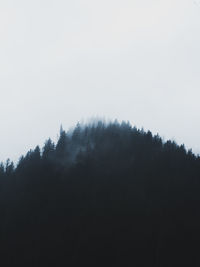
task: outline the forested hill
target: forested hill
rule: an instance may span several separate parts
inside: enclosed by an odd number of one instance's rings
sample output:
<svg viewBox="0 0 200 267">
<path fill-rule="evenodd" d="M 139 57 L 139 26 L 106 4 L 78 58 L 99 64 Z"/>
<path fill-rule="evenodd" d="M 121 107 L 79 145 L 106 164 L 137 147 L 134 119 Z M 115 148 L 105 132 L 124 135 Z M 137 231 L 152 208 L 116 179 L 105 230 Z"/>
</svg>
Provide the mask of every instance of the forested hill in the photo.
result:
<svg viewBox="0 0 200 267">
<path fill-rule="evenodd" d="M 0 249 L 1 253 L 0 262 L 1 266 L 55 266 L 155 266 L 200 266 L 200 259 L 199 255 L 200 243 L 200 159 L 191 152 L 171 141 L 163 142 L 159 135 L 153 136 L 150 131 L 146 132 L 134 128 L 128 123 L 115 123 L 105 124 L 101 122 L 82 126 L 78 124 L 72 131 L 66 133 L 62 128 L 57 144 L 48 139 L 41 150 L 38 146 L 19 159 L 16 168 L 10 160 L 0 166 Z"/>
</svg>

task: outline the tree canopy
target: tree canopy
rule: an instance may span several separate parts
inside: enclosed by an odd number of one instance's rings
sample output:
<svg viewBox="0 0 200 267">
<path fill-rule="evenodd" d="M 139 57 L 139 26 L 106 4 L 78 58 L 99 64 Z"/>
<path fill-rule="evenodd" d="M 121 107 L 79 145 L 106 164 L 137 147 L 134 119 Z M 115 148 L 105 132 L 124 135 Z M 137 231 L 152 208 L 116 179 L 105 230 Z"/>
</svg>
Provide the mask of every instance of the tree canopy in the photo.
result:
<svg viewBox="0 0 200 267">
<path fill-rule="evenodd" d="M 65 132 L 61 127 L 59 139 L 55 145 L 51 138 L 47 140 L 42 149 L 38 146 L 20 158 L 16 166 L 9 160 L 4 164 L 0 163 L 0 241 L 1 257 L 0 262 L 2 266 L 38 266 L 54 264 L 56 266 L 66 265 L 73 266 L 102 266 L 108 264 L 108 266 L 199 266 L 200 218 L 200 157 L 193 154 L 191 150 L 187 151 L 183 145 L 179 146 L 173 141 L 164 142 L 159 136 L 136 128 L 125 122 L 104 123 L 100 121 L 86 125 L 78 125 L 71 131 Z"/>
</svg>

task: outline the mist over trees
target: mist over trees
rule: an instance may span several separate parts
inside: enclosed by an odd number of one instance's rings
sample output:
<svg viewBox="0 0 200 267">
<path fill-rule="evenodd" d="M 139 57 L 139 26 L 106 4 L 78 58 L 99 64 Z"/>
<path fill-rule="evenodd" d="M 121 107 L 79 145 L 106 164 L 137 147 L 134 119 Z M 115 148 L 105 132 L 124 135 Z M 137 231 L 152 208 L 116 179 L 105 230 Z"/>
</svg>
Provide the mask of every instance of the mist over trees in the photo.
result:
<svg viewBox="0 0 200 267">
<path fill-rule="evenodd" d="M 85 125 L 78 124 L 72 131 L 66 132 L 61 128 L 59 138 L 56 144 L 49 138 L 45 143 L 42 149 L 38 146 L 20 158 L 16 166 L 9 160 L 4 164 L 0 163 L 0 249 L 1 253 L 0 262 L 2 266 L 47 266 L 51 264 L 55 266 L 155 266 L 200 266 L 199 250 L 200 244 L 200 158 L 193 154 L 191 150 L 187 151 L 183 145 L 179 146 L 173 141 L 164 142 L 159 136 L 133 127 L 129 123 L 121 122 L 106 123 L 98 122 Z"/>
</svg>

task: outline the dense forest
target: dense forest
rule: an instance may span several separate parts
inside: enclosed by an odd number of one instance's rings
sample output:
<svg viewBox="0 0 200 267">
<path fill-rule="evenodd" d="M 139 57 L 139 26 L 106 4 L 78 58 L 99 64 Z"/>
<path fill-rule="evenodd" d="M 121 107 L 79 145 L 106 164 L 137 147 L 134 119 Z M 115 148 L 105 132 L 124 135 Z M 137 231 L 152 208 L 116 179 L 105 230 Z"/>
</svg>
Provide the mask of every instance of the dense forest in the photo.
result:
<svg viewBox="0 0 200 267">
<path fill-rule="evenodd" d="M 121 122 L 104 123 L 100 122 L 83 125 L 78 124 L 74 129 L 66 132 L 61 128 L 60 135 L 56 144 L 49 138 L 42 149 L 38 146 L 20 158 L 16 166 L 9 160 L 0 166 L 0 266 L 48 266 L 52 265 L 57 266 L 141 266 L 149 267 L 200 266 L 200 158 L 188 150 L 172 141 L 164 141 L 157 135 L 132 127 L 129 123 Z"/>
</svg>

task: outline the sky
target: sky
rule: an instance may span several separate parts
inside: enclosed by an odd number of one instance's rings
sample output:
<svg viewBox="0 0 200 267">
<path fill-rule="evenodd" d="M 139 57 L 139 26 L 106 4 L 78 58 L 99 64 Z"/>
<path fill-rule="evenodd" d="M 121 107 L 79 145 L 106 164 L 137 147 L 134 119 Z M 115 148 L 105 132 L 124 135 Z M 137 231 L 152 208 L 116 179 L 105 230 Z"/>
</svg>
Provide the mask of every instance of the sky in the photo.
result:
<svg viewBox="0 0 200 267">
<path fill-rule="evenodd" d="M 200 153 L 200 1 L 185 0 L 48 0 L 0 0 L 0 141 L 0 161 L 5 161 L 8 157 L 16 162 L 20 155 L 39 144 L 41 147 L 49 136 L 56 142 L 58 136 L 60 125 L 66 130 L 80 121 L 85 121 L 94 117 L 129 121 L 133 125 L 159 134 L 164 140 L 171 139 L 190 148 L 196 153 Z"/>
</svg>

